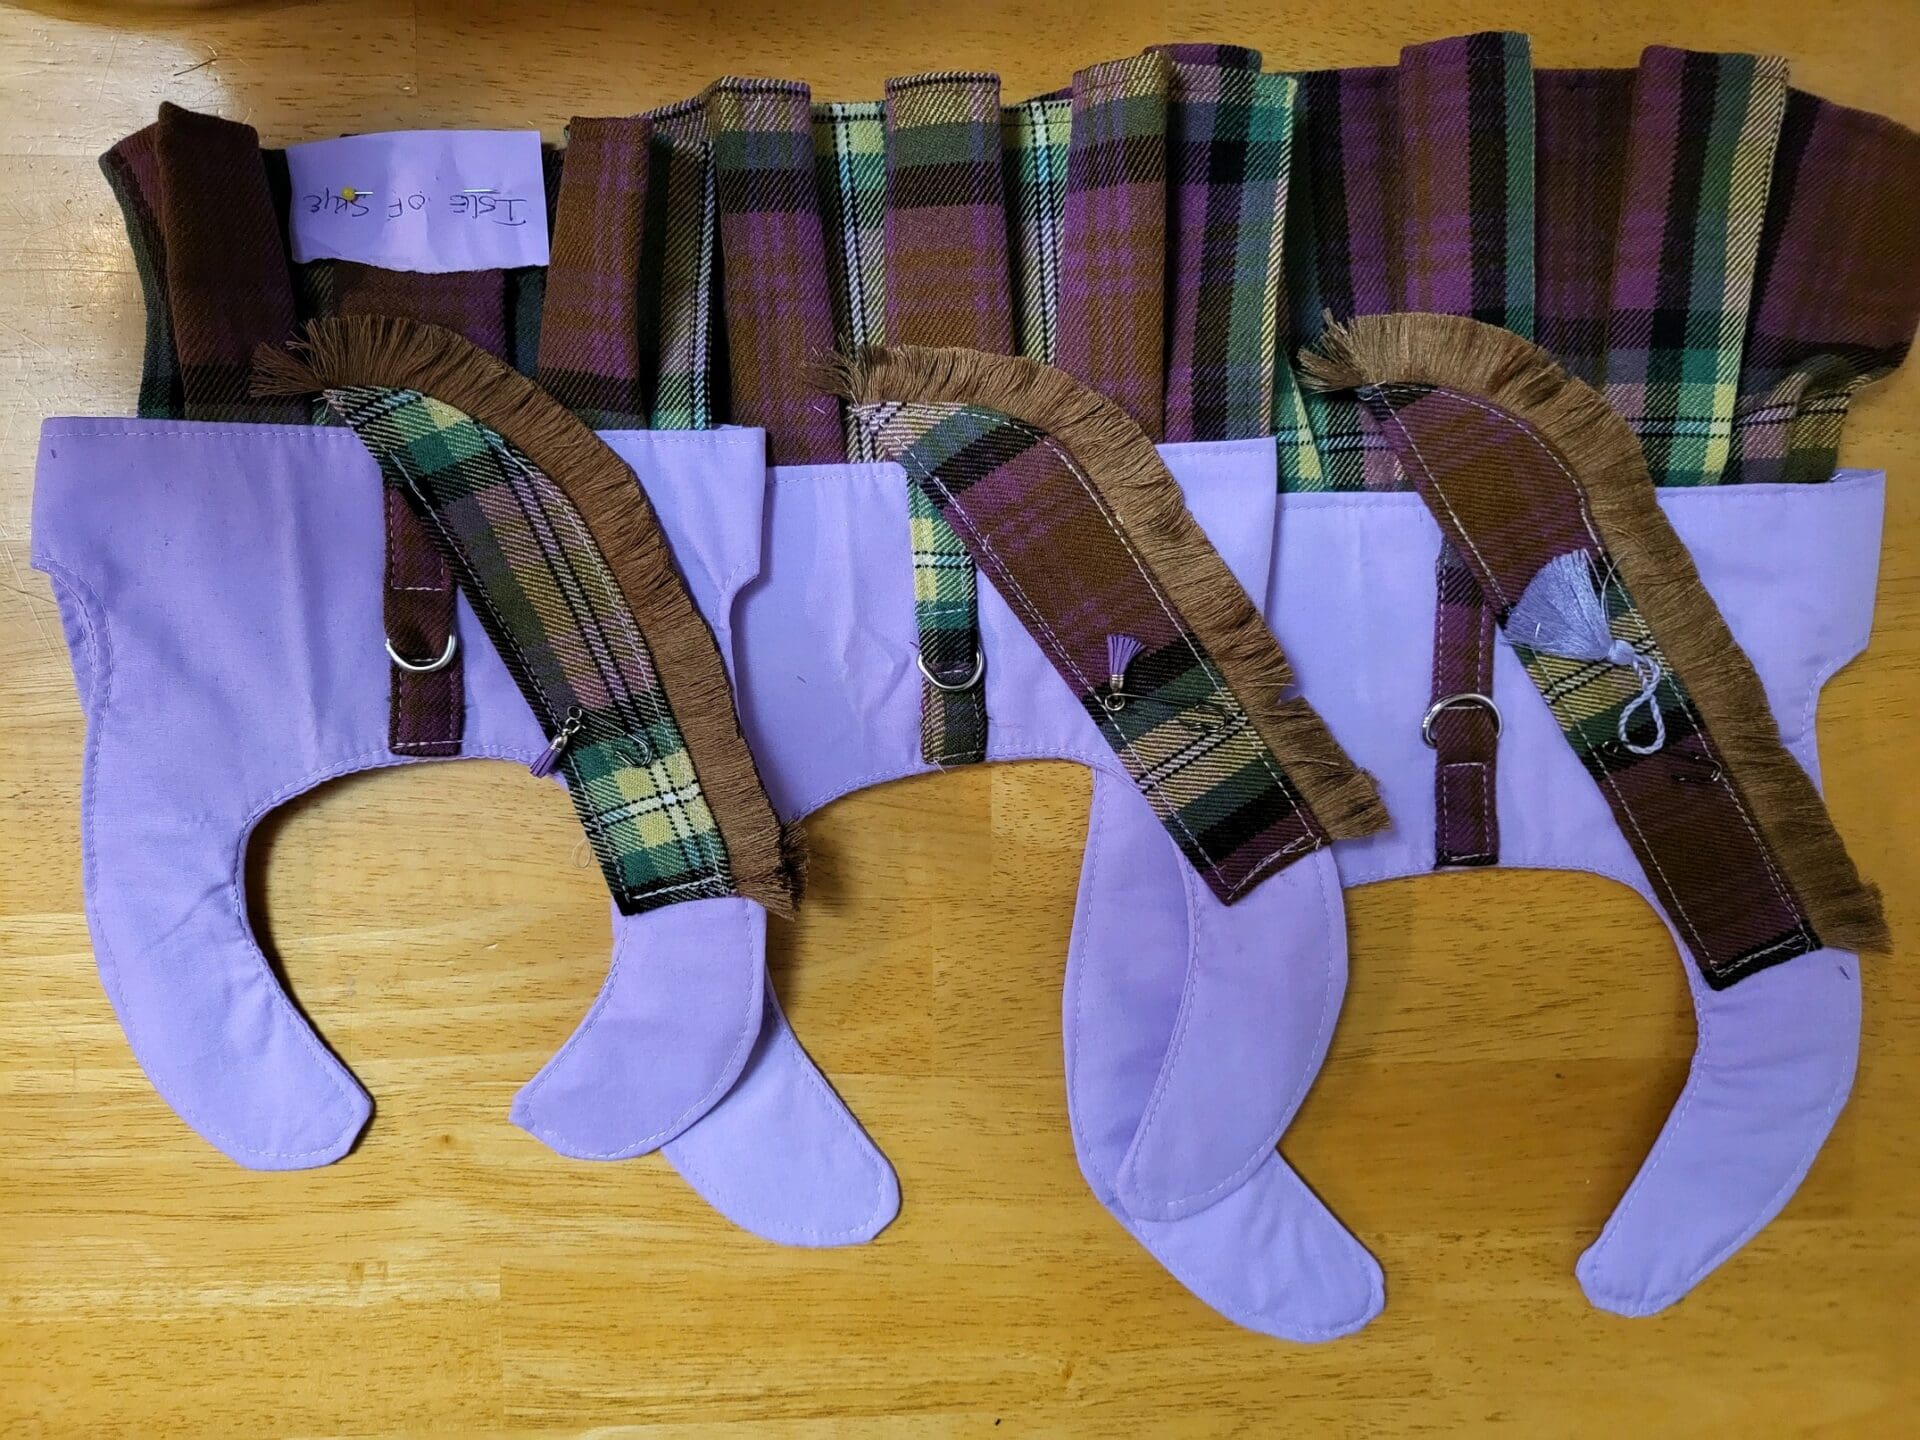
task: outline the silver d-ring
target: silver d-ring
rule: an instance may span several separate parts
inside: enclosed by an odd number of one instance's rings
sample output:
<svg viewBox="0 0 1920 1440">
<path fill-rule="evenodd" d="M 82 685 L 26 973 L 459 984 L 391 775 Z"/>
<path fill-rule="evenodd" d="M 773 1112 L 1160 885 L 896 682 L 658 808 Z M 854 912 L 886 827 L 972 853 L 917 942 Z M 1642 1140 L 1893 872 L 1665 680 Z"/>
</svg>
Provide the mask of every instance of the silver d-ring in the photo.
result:
<svg viewBox="0 0 1920 1440">
<path fill-rule="evenodd" d="M 1492 715 L 1495 739 L 1499 737 L 1503 728 L 1502 716 L 1497 704 L 1490 696 L 1477 692 L 1460 692 L 1442 697 L 1434 701 L 1423 717 L 1421 728 L 1422 739 L 1430 748 L 1437 747 L 1433 735 L 1433 724 L 1441 713 L 1452 707 L 1477 704 L 1485 707 Z"/>
<path fill-rule="evenodd" d="M 453 660 L 457 652 L 458 644 L 458 634 L 450 631 L 444 650 L 438 658 L 426 663 L 415 663 L 404 658 L 395 649 L 389 638 L 384 640 L 385 651 L 394 665 L 408 672 L 418 674 L 431 674 L 445 669 Z"/>
<path fill-rule="evenodd" d="M 972 672 L 965 681 L 958 683 L 945 682 L 935 676 L 929 669 L 922 654 L 916 651 L 916 663 L 925 680 L 938 690 L 951 693 L 969 691 L 979 684 L 984 672 L 984 653 L 976 648 Z"/>
</svg>

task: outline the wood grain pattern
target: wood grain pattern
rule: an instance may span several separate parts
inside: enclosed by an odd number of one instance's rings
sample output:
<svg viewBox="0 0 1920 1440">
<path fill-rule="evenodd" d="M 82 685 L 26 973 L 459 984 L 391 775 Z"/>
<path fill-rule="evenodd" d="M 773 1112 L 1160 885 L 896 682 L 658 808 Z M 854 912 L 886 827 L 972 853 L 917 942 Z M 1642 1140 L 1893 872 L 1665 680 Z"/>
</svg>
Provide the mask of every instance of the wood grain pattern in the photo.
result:
<svg viewBox="0 0 1920 1440">
<path fill-rule="evenodd" d="M 122 1041 L 94 974 L 78 889 L 77 788 L 81 727 L 48 585 L 25 567 L 34 434 L 44 414 L 129 410 L 142 332 L 134 274 L 94 156 L 169 98 L 250 121 L 273 143 L 406 125 L 560 126 L 571 113 L 620 113 L 690 93 L 722 71 L 804 75 L 822 97 L 877 97 L 885 76 L 936 66 L 998 69 L 1011 96 L 1059 85 L 1073 66 L 1174 37 L 1247 42 L 1278 65 L 1385 63 L 1403 42 L 1502 24 L 1531 29 L 1538 64 L 1629 64 L 1646 41 L 1787 53 L 1802 87 L 1920 124 L 1920 9 L 1907 0 L 1759 0 L 1261 5 L 992 0 L 950 6 L 664 3 L 653 6 L 321 3 L 218 11 L 41 7 L 0 12 L 0 1108 L 0 1434 L 568 1434 L 601 1427 L 793 1437 L 850 1434 L 1906 1434 L 1920 1401 L 1910 1344 L 1920 1329 L 1920 977 L 1920 797 L 1911 766 L 1920 729 L 1920 365 L 1870 395 L 1848 431 L 1846 459 L 1894 472 L 1874 646 L 1828 689 L 1821 730 L 1829 796 L 1863 868 L 1885 887 L 1902 958 L 1869 966 L 1863 1063 L 1854 1101 L 1796 1201 L 1746 1252 L 1673 1312 L 1631 1323 L 1588 1310 L 1570 1270 L 1630 1177 L 1680 1084 L 1693 1040 L 1680 969 L 1653 917 L 1624 891 L 1589 877 L 1472 874 L 1398 883 L 1352 895 L 1353 986 L 1327 1068 L 1285 1148 L 1388 1270 L 1389 1310 L 1362 1336 L 1324 1348 L 1285 1347 L 1233 1329 L 1184 1293 L 1086 1195 L 1070 1150 L 1059 1070 L 1058 993 L 1088 788 L 1061 765 L 982 770 L 902 784 L 837 804 L 813 826 L 817 888 L 799 924 L 774 927 L 776 982 L 799 1030 L 898 1168 L 907 1200 L 900 1220 L 868 1249 L 818 1254 L 774 1249 L 720 1222 L 657 1160 L 602 1167 L 564 1161 L 506 1123 L 507 1100 L 587 1008 L 605 965 L 605 900 L 593 871 L 564 864 L 576 837 L 564 798 L 508 767 L 476 763 L 342 781 L 272 819 L 255 849 L 256 912 L 298 998 L 380 1103 L 365 1144 L 335 1168 L 287 1176 L 246 1173 L 195 1139 L 153 1095 Z"/>
</svg>

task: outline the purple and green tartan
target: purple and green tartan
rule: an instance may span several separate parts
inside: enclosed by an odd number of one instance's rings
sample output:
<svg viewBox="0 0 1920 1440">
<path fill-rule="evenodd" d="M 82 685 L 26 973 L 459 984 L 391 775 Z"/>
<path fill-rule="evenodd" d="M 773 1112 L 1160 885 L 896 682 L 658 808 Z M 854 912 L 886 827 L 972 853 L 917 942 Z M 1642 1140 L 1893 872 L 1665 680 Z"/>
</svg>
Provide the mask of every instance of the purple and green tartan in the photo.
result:
<svg viewBox="0 0 1920 1440">
<path fill-rule="evenodd" d="M 1016 352 L 1045 365 L 1057 363 L 1061 257 L 1072 106 L 1070 99 L 1038 98 L 1008 108 L 1003 115 L 1004 171 L 1009 194 L 1007 205 L 1011 232 L 1010 263 L 1013 293 L 1017 297 Z"/>
<path fill-rule="evenodd" d="M 644 264 L 652 124 L 646 117 L 602 119 L 576 117 L 569 126 L 565 163 L 555 212 L 536 380 L 593 429 L 639 429 L 647 426 L 654 354 L 647 338 L 641 277 Z"/>
<path fill-rule="evenodd" d="M 1542 70 L 1535 75 L 1536 144 L 1536 341 L 1573 375 L 1596 389 L 1604 382 L 1610 285 L 1626 168 L 1627 128 L 1635 78 L 1631 70 Z"/>
<path fill-rule="evenodd" d="M 997 76 L 968 72 L 941 72 L 888 81 L 884 114 L 887 181 L 884 230 L 886 334 L 896 343 L 1008 353 L 1013 343 L 1005 184 L 1002 173 L 1002 114 Z M 984 679 L 979 667 L 977 580 L 972 555 L 920 487 L 909 484 L 909 504 L 919 656 L 923 670 L 921 734 L 923 760 L 944 768 L 985 761 L 988 730 Z"/>
<path fill-rule="evenodd" d="M 840 346 L 850 353 L 886 342 L 885 236 L 886 170 L 884 106 L 877 101 L 814 105 L 812 123 L 834 333 Z M 849 415 L 845 421 L 847 455 L 850 460 L 869 462 L 875 459 L 869 435 Z"/>
<path fill-rule="evenodd" d="M 776 464 L 830 463 L 846 458 L 839 407 L 811 384 L 809 367 L 832 353 L 835 341 L 815 160 L 810 93 L 803 83 L 731 78 L 714 83 L 705 96 L 707 132 L 712 146 L 719 220 L 722 301 L 730 384 L 729 420 L 766 429 L 770 460 Z"/>
<path fill-rule="evenodd" d="M 1164 436 L 1173 441 L 1247 438 L 1268 434 L 1275 410 L 1279 274 L 1292 139 L 1294 82 L 1287 76 L 1260 74 L 1258 53 L 1208 46 L 1196 47 L 1217 63 L 1184 58 L 1190 47 L 1170 52 L 1168 279 L 1170 284 Z"/>
<path fill-rule="evenodd" d="M 1683 683 L 1629 595 L 1592 519 L 1585 493 L 1549 444 L 1525 423 L 1475 399 L 1435 385 L 1394 383 L 1364 387 L 1359 394 L 1392 442 L 1447 540 L 1466 559 L 1504 626 L 1542 568 L 1571 554 L 1582 555 L 1613 635 L 1659 666 L 1655 696 L 1664 729 L 1632 704 L 1643 683 L 1635 667 L 1538 653 L 1509 628 L 1507 636 L 1581 762 L 1594 779 L 1666 912 L 1709 985 L 1719 988 L 1821 945 Z M 1628 710 L 1634 717 L 1623 739 L 1619 721 Z"/>
<path fill-rule="evenodd" d="M 1834 473 L 1842 424 L 1854 391 L 1903 363 L 1920 317 L 1920 135 L 1887 119 L 1789 91 L 1760 243 L 1751 313 L 1743 351 L 1731 457 L 1725 481 L 1821 482 Z"/>
<path fill-rule="evenodd" d="M 1229 903 L 1271 872 L 1328 841 L 1205 647 L 1185 625 L 1160 580 L 1148 570 L 1103 499 L 1051 436 L 989 408 L 952 404 L 877 404 L 855 408 L 883 453 L 899 461 L 914 484 L 966 542 L 974 560 L 1034 637 L 1123 764 L 1177 845 L 1217 896 Z M 1123 693 L 1110 687 L 1112 638 L 1126 635 L 1141 647 L 1125 667 Z"/>
<path fill-rule="evenodd" d="M 714 171 L 703 102 L 698 97 L 647 113 L 652 126 L 646 239 L 642 251 L 641 294 L 653 297 L 655 375 L 649 427 L 655 429 L 708 429 L 713 425 L 712 364 L 714 274 L 717 239 L 717 206 Z"/>
<path fill-rule="evenodd" d="M 462 412 L 415 390 L 352 386 L 328 391 L 327 402 L 373 453 L 389 485 L 402 490 L 434 534 L 495 645 L 549 737 L 571 735 L 559 757 L 578 816 L 619 909 L 629 915 L 679 901 L 735 894 L 728 854 L 642 635 L 615 578 L 584 520 L 561 489 L 515 446 Z"/>
<path fill-rule="evenodd" d="M 1152 440 L 1163 436 L 1166 310 L 1167 132 L 1171 64 L 1165 55 L 1150 53 L 1089 68 L 1075 75 L 1062 232 L 1056 364 L 1061 370 L 1120 405 Z"/>
<path fill-rule="evenodd" d="M 1786 103 L 1786 65 L 1775 57 L 1691 52 L 1655 47 L 1645 51 L 1633 85 L 1619 238 L 1613 266 L 1603 393 L 1638 435 L 1655 484 L 1683 486 L 1718 483 L 1727 464 L 1747 321 L 1775 148 Z"/>
</svg>

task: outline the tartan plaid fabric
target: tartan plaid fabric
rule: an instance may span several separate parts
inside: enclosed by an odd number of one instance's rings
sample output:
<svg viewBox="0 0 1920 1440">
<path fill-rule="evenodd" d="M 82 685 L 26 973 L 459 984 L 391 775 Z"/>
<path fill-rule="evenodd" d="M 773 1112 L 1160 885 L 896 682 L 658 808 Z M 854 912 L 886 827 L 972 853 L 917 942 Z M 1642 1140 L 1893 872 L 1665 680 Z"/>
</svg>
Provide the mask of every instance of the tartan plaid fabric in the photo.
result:
<svg viewBox="0 0 1920 1440">
<path fill-rule="evenodd" d="M 886 335 L 886 170 L 884 105 L 877 102 L 820 104 L 812 108 L 817 187 L 820 195 L 834 333 L 848 351 L 884 343 Z M 875 459 L 869 435 L 848 416 L 845 422 L 847 458 L 865 463 Z"/>
<path fill-rule="evenodd" d="M 1537 213 L 1535 235 L 1537 313 L 1535 338 L 1564 368 L 1590 386 L 1600 387 L 1604 378 L 1610 282 L 1626 170 L 1627 124 L 1635 75 L 1627 70 L 1540 71 L 1535 76 Z"/>
<path fill-rule="evenodd" d="M 163 103 L 155 124 L 127 139 L 102 158 L 103 169 L 119 195 L 148 300 L 147 344 L 141 389 L 142 413 L 197 420 L 300 423 L 310 415 L 303 402 L 249 396 L 253 348 L 292 339 L 296 321 L 293 287 L 277 203 L 253 128 Z"/>
<path fill-rule="evenodd" d="M 1734 422 L 1733 452 L 1726 481 L 1825 481 L 1834 471 L 1842 422 L 1855 389 L 1896 369 L 1906 356 L 1920 313 L 1920 164 L 1920 136 L 1888 120 L 1792 91 L 1788 96 L 1760 246 Z"/>
<path fill-rule="evenodd" d="M 1001 112 L 998 77 L 989 74 L 942 72 L 887 81 L 885 108 L 886 203 L 885 207 L 886 333 L 895 344 L 953 346 L 1006 354 L 1013 348 L 1007 222 L 1002 171 Z"/>
<path fill-rule="evenodd" d="M 706 94 L 706 119 L 713 150 L 722 255 L 723 305 L 731 387 L 729 419 L 766 429 L 770 456 L 774 464 L 822 463 L 845 459 L 841 417 L 836 406 L 817 392 L 807 379 L 807 365 L 832 351 L 834 339 L 826 253 L 816 188 L 811 108 L 807 86 L 790 82 L 728 78 L 715 83 Z"/>
<path fill-rule="evenodd" d="M 1695 485 L 1719 482 L 1728 459 L 1741 356 L 1771 168 L 1786 100 L 1786 64 L 1773 57 L 1707 54 L 1654 47 L 1645 52 L 1634 82 L 1618 247 L 1614 258 L 1603 394 L 1639 435 L 1655 484 Z"/>
<path fill-rule="evenodd" d="M 1801 903 L 1789 887 L 1688 693 L 1622 583 L 1595 530 L 1579 485 L 1532 430 L 1488 406 L 1433 386 L 1397 384 L 1364 388 L 1360 393 L 1396 446 L 1428 507 L 1496 607 L 1503 624 L 1543 565 L 1569 554 L 1583 554 L 1615 636 L 1660 665 L 1656 695 L 1665 737 L 1649 754 L 1634 753 L 1619 734 L 1619 721 L 1641 687 L 1635 668 L 1536 653 L 1522 635 L 1508 636 L 1583 765 L 1595 779 L 1662 904 L 1709 984 L 1719 988 L 1759 969 L 1820 947 Z M 1654 737 L 1651 717 L 1639 714 L 1626 739 L 1645 745 Z"/>
<path fill-rule="evenodd" d="M 652 126 L 646 236 L 642 246 L 641 295 L 653 297 L 655 325 L 654 389 L 649 429 L 709 429 L 714 423 L 712 383 L 713 294 L 717 228 L 715 178 L 702 101 L 696 98 L 647 113 Z"/>
<path fill-rule="evenodd" d="M 652 123 L 644 117 L 624 119 L 575 118 L 569 126 L 566 159 L 555 215 L 536 378 L 543 387 L 595 429 L 645 428 L 649 417 L 650 369 L 656 357 L 645 343 L 641 275 L 645 246 Z"/>
<path fill-rule="evenodd" d="M 1292 349 L 1308 345 L 1320 334 L 1325 312 L 1341 318 L 1398 309 L 1400 240 L 1395 173 L 1395 73 L 1390 67 L 1309 72 L 1299 76 L 1296 100 L 1296 152 L 1305 166 L 1305 185 L 1291 189 L 1285 263 Z M 1310 392 L 1302 398 L 1318 454 L 1319 475 L 1306 474 L 1286 445 L 1281 448 L 1282 487 L 1345 490 L 1394 488 L 1398 471 L 1351 395 Z"/>
<path fill-rule="evenodd" d="M 883 405 L 859 407 L 856 413 L 967 543 L 975 560 L 1020 617 L 1120 759 L 1173 839 L 1216 895 L 1228 903 L 1267 874 L 1328 842 L 1207 651 L 1181 622 L 1161 582 L 1142 564 L 1111 513 L 1049 436 L 1004 414 L 974 405 Z M 1125 666 L 1122 694 L 1110 687 L 1110 640 L 1128 636 L 1142 648 Z"/>
<path fill-rule="evenodd" d="M 1494 616 L 1469 565 L 1453 544 L 1443 540 L 1436 563 L 1436 600 L 1430 696 L 1435 707 L 1426 732 L 1435 756 L 1435 867 L 1491 865 L 1500 856 L 1496 774 L 1500 724 L 1490 706 L 1466 697 L 1493 695 Z"/>
<path fill-rule="evenodd" d="M 650 650 L 586 524 L 561 490 L 518 449 L 460 411 L 413 390 L 355 387 L 328 391 L 327 402 L 373 452 L 389 484 L 404 492 L 435 534 L 494 643 L 549 736 L 571 737 L 559 757 L 577 813 L 620 910 L 631 914 L 683 900 L 734 894 L 728 854 L 660 682 Z"/>
<path fill-rule="evenodd" d="M 1017 298 L 1017 352 L 1046 365 L 1057 362 L 1061 252 L 1072 101 L 1042 97 L 1010 107 L 1003 116 L 1004 168 L 1009 194 L 1012 241 L 1010 258 L 1013 291 Z"/>
<path fill-rule="evenodd" d="M 1164 433 L 1165 269 L 1167 206 L 1167 121 L 1171 65 L 1165 55 L 1148 54 L 1092 67 L 1075 75 L 1062 229 L 1057 366 L 1120 405 L 1153 440 Z"/>
<path fill-rule="evenodd" d="M 1294 82 L 1286 76 L 1260 74 L 1258 54 L 1233 50 L 1226 65 L 1170 56 L 1169 132 L 1170 211 L 1167 261 L 1170 281 L 1165 438 L 1176 441 L 1244 438 L 1267 434 L 1274 415 L 1279 271 L 1292 137 Z M 1206 46 L 1192 47 L 1216 57 L 1223 47 Z"/>
<path fill-rule="evenodd" d="M 944 72 L 888 81 L 885 107 L 886 195 L 884 236 L 886 333 L 898 343 L 960 347 L 1006 354 L 1013 340 L 998 79 L 992 75 Z M 940 510 L 918 486 L 909 485 L 909 503 L 919 655 L 923 668 L 921 734 L 923 760 L 944 767 L 979 762 L 986 758 L 988 721 L 979 658 L 977 583 L 973 559 Z"/>
</svg>

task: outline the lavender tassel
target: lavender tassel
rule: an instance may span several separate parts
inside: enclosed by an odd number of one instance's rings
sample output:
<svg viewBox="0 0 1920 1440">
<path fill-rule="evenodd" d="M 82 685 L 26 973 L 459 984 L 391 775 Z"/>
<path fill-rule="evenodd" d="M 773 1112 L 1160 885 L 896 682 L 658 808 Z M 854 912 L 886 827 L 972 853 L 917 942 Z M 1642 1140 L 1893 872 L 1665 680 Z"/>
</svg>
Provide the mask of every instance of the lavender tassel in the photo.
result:
<svg viewBox="0 0 1920 1440">
<path fill-rule="evenodd" d="M 1145 648 L 1142 642 L 1123 632 L 1107 636 L 1107 653 L 1109 672 L 1107 694 L 1101 703 L 1111 712 L 1123 708 L 1126 702 L 1124 687 L 1125 672 L 1130 664 Z"/>
<path fill-rule="evenodd" d="M 564 752 L 583 726 L 584 714 L 578 707 L 570 708 L 560 729 L 543 752 L 529 767 L 532 775 L 537 778 L 545 778 L 551 775 L 558 766 Z"/>
<path fill-rule="evenodd" d="M 1606 662 L 1634 670 L 1642 689 L 1621 713 L 1616 731 L 1621 744 L 1634 754 L 1653 754 L 1665 745 L 1664 719 L 1656 700 L 1656 692 L 1665 674 L 1660 662 L 1612 634 L 1601 596 L 1594 583 L 1589 551 L 1564 553 L 1540 568 L 1506 618 L 1505 631 L 1508 641 L 1540 653 L 1572 659 Z M 1628 738 L 1632 717 L 1644 707 L 1653 720 L 1654 734 L 1651 743 L 1641 746 Z"/>
</svg>

